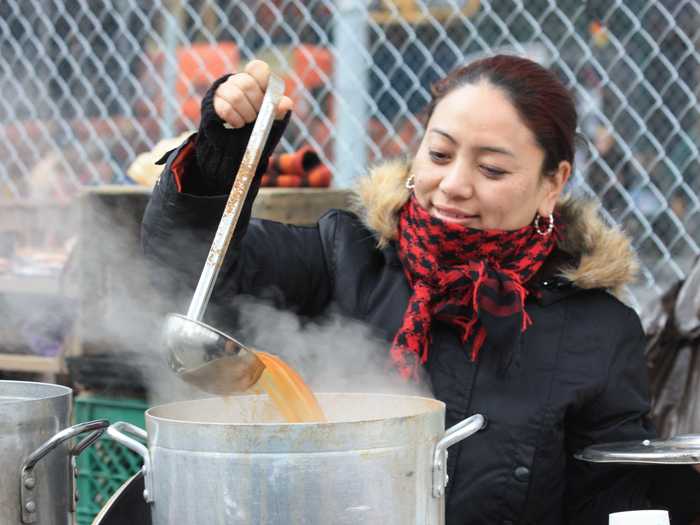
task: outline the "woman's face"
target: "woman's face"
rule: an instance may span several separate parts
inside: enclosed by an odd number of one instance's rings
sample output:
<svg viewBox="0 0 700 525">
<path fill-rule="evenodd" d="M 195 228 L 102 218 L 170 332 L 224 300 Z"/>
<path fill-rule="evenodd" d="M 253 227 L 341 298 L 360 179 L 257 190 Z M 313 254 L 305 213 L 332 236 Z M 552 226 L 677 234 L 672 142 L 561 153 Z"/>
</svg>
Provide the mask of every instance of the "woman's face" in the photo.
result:
<svg viewBox="0 0 700 525">
<path fill-rule="evenodd" d="M 571 170 L 569 162 L 562 162 L 553 178 L 541 176 L 544 153 L 531 130 L 525 125 L 504 92 L 484 80 L 476 84 L 465 85 L 452 91 L 437 104 L 429 121 L 426 132 L 412 165 L 417 200 L 431 215 L 444 221 L 462 224 L 471 228 L 486 229 L 516 230 L 532 222 L 537 211 L 545 217 L 551 213 Z"/>
</svg>

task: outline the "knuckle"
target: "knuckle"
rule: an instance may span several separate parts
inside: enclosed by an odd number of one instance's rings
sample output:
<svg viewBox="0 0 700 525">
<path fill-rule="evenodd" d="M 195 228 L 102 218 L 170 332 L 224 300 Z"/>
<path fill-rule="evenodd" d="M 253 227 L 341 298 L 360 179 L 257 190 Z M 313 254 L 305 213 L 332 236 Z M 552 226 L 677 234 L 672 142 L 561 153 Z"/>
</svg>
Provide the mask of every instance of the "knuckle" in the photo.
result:
<svg viewBox="0 0 700 525">
<path fill-rule="evenodd" d="M 247 65 L 245 69 L 255 80 L 257 84 L 261 86 L 266 86 L 270 71 L 269 65 L 265 62 L 260 60 L 253 60 Z"/>
<path fill-rule="evenodd" d="M 215 97 L 213 101 L 214 110 L 217 115 L 222 118 L 225 118 L 227 112 L 229 108 L 227 104 L 223 102 L 221 98 Z"/>
<path fill-rule="evenodd" d="M 241 104 L 245 100 L 245 96 L 242 90 L 238 86 L 237 89 L 231 91 L 228 97 L 228 100 L 234 107 Z"/>
<path fill-rule="evenodd" d="M 235 127 L 242 127 L 246 122 L 238 113 L 231 109 L 230 109 L 227 114 L 226 118 L 224 120 L 229 123 Z"/>
<path fill-rule="evenodd" d="M 247 92 L 253 92 L 259 88 L 257 81 L 250 75 L 245 75 L 245 77 L 241 78 L 238 86 L 242 91 Z"/>
<path fill-rule="evenodd" d="M 223 120 L 235 126 L 241 126 L 243 123 L 241 118 L 237 111 L 229 105 L 229 104 L 222 100 L 219 99 L 214 101 L 214 107 L 217 115 Z"/>
</svg>

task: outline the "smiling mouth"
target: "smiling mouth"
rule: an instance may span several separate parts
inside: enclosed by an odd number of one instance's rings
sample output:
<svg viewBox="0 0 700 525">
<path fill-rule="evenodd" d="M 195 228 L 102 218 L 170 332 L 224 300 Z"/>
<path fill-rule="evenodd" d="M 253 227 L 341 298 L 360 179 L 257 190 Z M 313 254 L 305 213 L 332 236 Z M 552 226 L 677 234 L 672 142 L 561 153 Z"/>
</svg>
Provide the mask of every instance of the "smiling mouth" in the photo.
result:
<svg viewBox="0 0 700 525">
<path fill-rule="evenodd" d="M 435 206 L 434 209 L 438 216 L 443 219 L 457 221 L 465 221 L 478 218 L 478 215 L 470 214 L 463 213 L 453 209 L 448 209 L 442 208 Z"/>
</svg>

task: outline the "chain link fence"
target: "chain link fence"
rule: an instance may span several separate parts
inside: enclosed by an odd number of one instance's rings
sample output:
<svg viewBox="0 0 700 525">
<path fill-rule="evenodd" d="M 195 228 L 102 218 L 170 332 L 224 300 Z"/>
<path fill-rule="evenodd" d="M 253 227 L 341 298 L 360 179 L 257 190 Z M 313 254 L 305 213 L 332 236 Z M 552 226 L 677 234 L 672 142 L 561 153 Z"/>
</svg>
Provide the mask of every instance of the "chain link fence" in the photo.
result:
<svg viewBox="0 0 700 525">
<path fill-rule="evenodd" d="M 370 162 L 382 157 L 411 153 L 422 134 L 421 110 L 429 98 L 428 84 L 460 63 L 483 54 L 506 52 L 528 55 L 556 71 L 577 96 L 582 131 L 590 143 L 579 152 L 572 191 L 599 198 L 610 220 L 621 223 L 633 237 L 643 265 L 643 280 L 635 291 L 638 301 L 653 296 L 686 273 L 700 249 L 699 154 L 700 6 L 697 0 L 560 0 L 395 0 L 189 0 L 6 0 L 0 4 L 0 90 L 0 201 L 68 200 L 84 185 L 132 184 L 125 171 L 137 154 L 150 149 L 157 141 L 197 127 L 200 98 L 211 80 L 255 57 L 269 61 L 284 77 L 296 105 L 295 116 L 281 147 L 288 151 L 310 144 L 333 170 L 336 186 L 351 186 L 358 160 Z"/>
</svg>

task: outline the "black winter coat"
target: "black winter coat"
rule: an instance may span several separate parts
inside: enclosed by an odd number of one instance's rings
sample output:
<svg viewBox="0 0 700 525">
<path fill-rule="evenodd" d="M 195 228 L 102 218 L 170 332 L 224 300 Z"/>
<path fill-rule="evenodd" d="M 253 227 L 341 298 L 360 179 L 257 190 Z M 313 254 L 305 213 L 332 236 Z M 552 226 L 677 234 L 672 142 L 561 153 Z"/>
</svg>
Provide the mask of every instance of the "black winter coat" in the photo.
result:
<svg viewBox="0 0 700 525">
<path fill-rule="evenodd" d="M 446 428 L 477 412 L 489 418 L 487 428 L 450 449 L 448 465 L 449 482 L 446 499 L 447 525 L 527 524 L 536 525 L 607 525 L 609 512 L 673 505 L 675 523 L 686 523 L 700 492 L 697 474 L 686 466 L 672 468 L 590 464 L 573 459 L 573 452 L 593 443 L 649 439 L 655 434 L 645 417 L 649 409 L 643 335 L 638 316 L 609 292 L 625 284 L 634 267 L 627 239 L 602 224 L 591 207 L 567 200 L 558 207 L 566 225 L 567 237 L 533 281 L 526 307 L 533 323 L 523 334 L 517 348 L 507 355 L 485 344 L 476 363 L 471 362 L 455 331 L 439 321 L 433 323 L 426 372 L 435 397 L 446 403 Z M 389 344 L 401 324 L 411 291 L 393 245 L 396 211 L 409 195 L 404 188 L 405 168 L 398 163 L 377 169 L 361 184 L 359 194 L 364 207 L 357 213 L 330 211 L 313 227 L 292 226 L 263 220 L 248 220 L 255 186 L 238 224 L 248 227 L 235 236 L 212 299 L 219 309 L 219 327 L 238 293 L 263 296 L 306 317 L 320 316 L 332 306 L 343 315 L 370 325 Z M 154 191 L 143 222 L 143 243 L 163 291 L 178 287 L 193 290 L 230 188 L 229 173 L 235 173 L 251 128 L 224 130 L 212 111 L 209 97 L 204 101 L 201 131 L 163 159 L 168 163 Z M 285 124 L 276 123 L 265 156 L 269 155 L 280 136 Z M 177 191 L 173 166 L 182 189 Z"/>
</svg>

